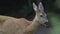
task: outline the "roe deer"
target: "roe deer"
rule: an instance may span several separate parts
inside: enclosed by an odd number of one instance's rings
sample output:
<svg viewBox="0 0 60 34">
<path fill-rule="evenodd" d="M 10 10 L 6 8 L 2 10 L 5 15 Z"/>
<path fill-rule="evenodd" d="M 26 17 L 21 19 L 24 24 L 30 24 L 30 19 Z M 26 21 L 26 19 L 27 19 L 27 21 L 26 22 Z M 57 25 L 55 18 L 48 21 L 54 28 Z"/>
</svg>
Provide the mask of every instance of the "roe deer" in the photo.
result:
<svg viewBox="0 0 60 34">
<path fill-rule="evenodd" d="M 35 10 L 36 14 L 34 19 L 32 20 L 34 21 L 29 21 L 24 18 L 19 18 L 21 19 L 11 17 L 5 16 L 0 15 L 0 34 L 33 34 L 34 31 L 38 29 L 41 25 L 42 24 L 49 22 L 48 21 L 47 17 L 46 16 L 46 12 L 45 14 L 44 9 L 41 2 L 40 2 L 38 6 L 34 3 L 33 4 L 33 9 Z"/>
</svg>

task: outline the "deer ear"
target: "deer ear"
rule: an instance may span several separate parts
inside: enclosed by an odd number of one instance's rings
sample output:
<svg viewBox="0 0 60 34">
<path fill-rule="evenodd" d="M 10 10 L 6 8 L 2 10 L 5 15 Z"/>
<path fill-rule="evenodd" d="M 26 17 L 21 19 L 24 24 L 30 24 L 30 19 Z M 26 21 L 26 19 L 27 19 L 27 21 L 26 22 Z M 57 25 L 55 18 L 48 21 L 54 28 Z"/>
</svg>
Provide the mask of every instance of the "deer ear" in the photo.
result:
<svg viewBox="0 0 60 34">
<path fill-rule="evenodd" d="M 33 1 L 33 8 L 36 12 L 37 10 L 37 6 Z"/>
<path fill-rule="evenodd" d="M 44 8 L 41 1 L 38 5 L 39 10 L 44 11 Z"/>
</svg>

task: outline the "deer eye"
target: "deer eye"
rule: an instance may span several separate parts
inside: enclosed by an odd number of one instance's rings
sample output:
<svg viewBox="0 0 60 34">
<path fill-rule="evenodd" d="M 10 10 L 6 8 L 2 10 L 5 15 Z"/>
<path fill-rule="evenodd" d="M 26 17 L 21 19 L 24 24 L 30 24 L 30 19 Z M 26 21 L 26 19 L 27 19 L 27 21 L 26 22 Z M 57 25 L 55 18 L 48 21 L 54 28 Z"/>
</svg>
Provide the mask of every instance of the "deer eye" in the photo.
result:
<svg viewBox="0 0 60 34">
<path fill-rule="evenodd" d="M 40 17 L 43 17 L 43 15 L 40 15 Z"/>
</svg>

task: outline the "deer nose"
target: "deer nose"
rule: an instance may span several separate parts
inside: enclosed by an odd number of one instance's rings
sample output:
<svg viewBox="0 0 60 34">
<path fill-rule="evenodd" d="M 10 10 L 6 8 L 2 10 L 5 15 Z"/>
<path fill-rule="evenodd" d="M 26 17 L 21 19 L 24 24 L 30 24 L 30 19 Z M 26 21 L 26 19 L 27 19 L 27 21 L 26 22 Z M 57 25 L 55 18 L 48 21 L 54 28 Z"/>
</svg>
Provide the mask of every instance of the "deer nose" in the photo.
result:
<svg viewBox="0 0 60 34">
<path fill-rule="evenodd" d="M 48 25 L 48 19 L 47 21 L 46 19 L 44 24 Z"/>
<path fill-rule="evenodd" d="M 48 22 L 45 22 L 46 25 L 48 25 Z"/>
<path fill-rule="evenodd" d="M 45 25 L 48 29 L 49 27 L 49 23 L 47 22 L 45 22 Z"/>
</svg>

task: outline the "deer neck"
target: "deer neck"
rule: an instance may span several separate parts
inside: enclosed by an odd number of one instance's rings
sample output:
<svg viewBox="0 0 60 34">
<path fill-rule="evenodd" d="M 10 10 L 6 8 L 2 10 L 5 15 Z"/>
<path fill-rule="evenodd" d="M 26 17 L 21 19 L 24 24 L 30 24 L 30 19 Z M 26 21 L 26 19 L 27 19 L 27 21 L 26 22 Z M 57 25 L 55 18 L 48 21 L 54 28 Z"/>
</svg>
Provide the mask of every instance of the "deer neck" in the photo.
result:
<svg viewBox="0 0 60 34">
<path fill-rule="evenodd" d="M 31 26 L 34 26 L 32 27 L 33 29 L 34 30 L 35 30 L 40 27 L 41 24 L 39 23 L 37 15 L 36 15 L 33 21 L 32 22 Z"/>
<path fill-rule="evenodd" d="M 25 30 L 27 32 L 24 32 L 29 34 L 30 32 L 31 34 L 41 26 L 39 25 L 41 25 L 37 19 L 37 14 L 32 22 L 33 23 L 29 25 Z"/>
</svg>

